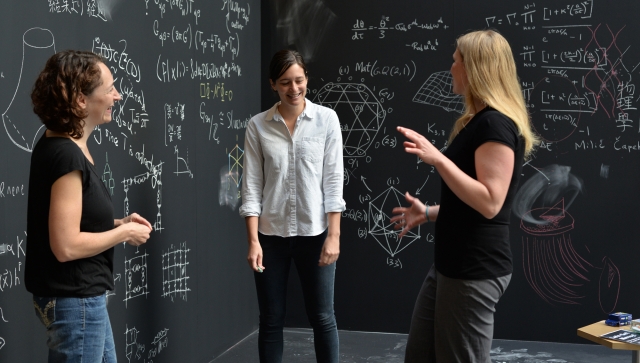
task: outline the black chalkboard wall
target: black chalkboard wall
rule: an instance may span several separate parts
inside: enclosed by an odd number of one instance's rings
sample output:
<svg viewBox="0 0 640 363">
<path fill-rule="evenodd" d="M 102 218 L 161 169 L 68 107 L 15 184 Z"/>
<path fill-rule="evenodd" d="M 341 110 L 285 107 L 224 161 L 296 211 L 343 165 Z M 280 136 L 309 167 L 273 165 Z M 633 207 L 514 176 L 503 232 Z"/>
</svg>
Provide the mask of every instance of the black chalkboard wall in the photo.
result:
<svg viewBox="0 0 640 363">
<path fill-rule="evenodd" d="M 66 49 L 92 50 L 105 55 L 123 99 L 115 108 L 113 121 L 93 131 L 89 147 L 111 193 L 117 218 L 134 211 L 146 217 L 155 226 L 149 243 L 136 249 L 124 244 L 116 247 L 115 290 L 108 299 L 119 362 L 208 362 L 257 328 L 257 307 L 251 274 L 244 261 L 246 250 L 244 223 L 237 210 L 245 122 L 260 110 L 260 5 L 259 1 L 203 0 L 23 0 L 2 2 L 0 15 L 0 111 L 4 127 L 0 129 L 0 209 L 2 213 L 0 251 L 0 362 L 46 362 L 45 331 L 37 319 L 23 280 L 27 197 L 30 150 L 42 131 L 40 122 L 31 110 L 29 94 L 36 75 L 54 52 Z"/>
<path fill-rule="evenodd" d="M 407 333 L 415 297 L 433 260 L 433 226 L 428 224 L 398 242 L 388 223 L 392 208 L 403 202 L 406 190 L 432 205 L 439 202 L 440 179 L 432 167 L 405 153 L 396 126 L 401 125 L 416 129 L 444 149 L 453 121 L 462 109 L 462 100 L 451 93 L 449 72 L 456 37 L 468 31 L 492 27 L 509 39 L 534 126 L 544 140 L 534 158 L 524 166 L 521 186 L 512 217 L 512 246 L 515 270 L 509 288 L 497 307 L 495 338 L 587 343 L 576 336 L 576 328 L 605 318 L 613 310 L 639 314 L 640 297 L 636 290 L 640 273 L 638 236 L 640 193 L 640 117 L 639 108 L 640 50 L 637 43 L 639 3 L 635 1 L 498 1 L 379 1 L 299 0 L 263 2 L 263 37 L 271 51 L 287 46 L 298 49 L 307 58 L 310 74 L 308 99 L 335 109 L 343 125 L 346 210 L 343 215 L 341 255 L 337 269 L 335 306 L 339 329 Z M 299 294 L 290 297 L 290 325 L 307 326 Z M 265 91 L 261 108 L 270 107 L 275 100 Z M 291 289 L 299 282 L 295 278 L 290 281 Z"/>
</svg>

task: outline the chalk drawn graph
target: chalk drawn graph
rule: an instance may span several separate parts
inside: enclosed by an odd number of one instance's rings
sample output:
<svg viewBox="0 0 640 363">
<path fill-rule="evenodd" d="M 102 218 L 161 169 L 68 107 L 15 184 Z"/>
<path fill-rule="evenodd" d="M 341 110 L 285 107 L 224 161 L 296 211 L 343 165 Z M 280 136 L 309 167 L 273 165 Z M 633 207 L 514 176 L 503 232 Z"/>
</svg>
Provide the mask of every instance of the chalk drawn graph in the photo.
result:
<svg viewBox="0 0 640 363">
<path fill-rule="evenodd" d="M 17 86 L 9 105 L 2 115 L 3 124 L 6 132 L 14 145 L 27 152 L 31 152 L 40 133 L 44 131 L 44 126 L 33 113 L 29 94 L 38 74 L 48 58 L 56 53 L 54 36 L 50 30 L 36 27 L 27 30 L 23 35 L 23 50 L 21 68 Z M 28 118 L 14 115 L 30 115 Z"/>
<path fill-rule="evenodd" d="M 413 102 L 425 104 L 440 107 L 449 112 L 453 111 L 461 114 L 464 110 L 464 98 L 460 95 L 454 94 L 452 90 L 452 77 L 450 71 L 442 71 L 431 74 L 415 95 L 413 99 Z"/>
<path fill-rule="evenodd" d="M 602 311 L 607 313 L 615 310 L 620 290 L 620 272 L 612 260 L 605 256 L 601 260 L 601 265 L 597 266 L 581 254 L 571 236 L 571 232 L 577 225 L 568 209 L 583 188 L 582 180 L 570 173 L 571 167 L 553 164 L 541 169 L 532 177 L 524 183 L 515 196 L 513 210 L 516 215 L 521 218 L 520 227 L 525 234 L 522 238 L 522 257 L 523 271 L 528 284 L 541 299 L 550 304 L 580 304 L 586 297 L 586 286 L 591 283 L 593 273 L 599 273 L 598 288 L 598 298 Z M 534 204 L 541 204 L 541 207 L 534 207 Z"/>
<path fill-rule="evenodd" d="M 173 174 L 179 175 L 184 174 L 191 178 L 195 177 L 189 166 L 188 151 L 187 149 L 187 156 L 185 157 L 181 157 L 178 148 L 176 144 L 174 147 L 174 153 L 176 156 L 176 170 Z"/>
<path fill-rule="evenodd" d="M 369 147 L 374 143 L 374 139 L 381 128 L 388 111 L 382 107 L 382 103 L 366 85 L 353 83 L 328 83 L 319 90 L 314 99 L 315 103 L 334 109 L 343 122 L 343 148 L 345 157 L 364 157 Z"/>
</svg>

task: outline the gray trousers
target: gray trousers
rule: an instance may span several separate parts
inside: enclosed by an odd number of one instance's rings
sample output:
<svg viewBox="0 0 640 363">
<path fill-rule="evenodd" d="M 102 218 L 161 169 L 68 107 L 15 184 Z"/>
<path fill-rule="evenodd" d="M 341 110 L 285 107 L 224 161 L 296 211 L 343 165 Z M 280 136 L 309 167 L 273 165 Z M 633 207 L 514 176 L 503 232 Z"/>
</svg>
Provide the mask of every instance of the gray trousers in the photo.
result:
<svg viewBox="0 0 640 363">
<path fill-rule="evenodd" d="M 495 305 L 506 290 L 511 278 L 511 274 L 497 278 L 484 280 L 465 280 L 448 278 L 442 275 L 432 266 L 422 286 L 414 308 L 405 356 L 405 363 L 491 363 L 490 352 L 493 335 Z"/>
</svg>

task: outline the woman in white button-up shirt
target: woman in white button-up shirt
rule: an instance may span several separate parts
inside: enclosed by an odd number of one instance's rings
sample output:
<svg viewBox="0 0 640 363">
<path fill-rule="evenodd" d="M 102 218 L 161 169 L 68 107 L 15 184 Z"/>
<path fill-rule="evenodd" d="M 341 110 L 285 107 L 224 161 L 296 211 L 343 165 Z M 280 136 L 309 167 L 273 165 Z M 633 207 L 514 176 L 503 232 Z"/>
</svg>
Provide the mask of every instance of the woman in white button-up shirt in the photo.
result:
<svg viewBox="0 0 640 363">
<path fill-rule="evenodd" d="M 296 51 L 282 50 L 275 54 L 270 65 L 269 83 L 280 99 L 272 108 L 253 117 L 247 126 L 245 139 L 244 172 L 242 190 L 243 203 L 239 214 L 246 219 L 249 249 L 247 259 L 254 272 L 260 312 L 259 345 L 260 363 L 281 362 L 283 353 L 283 330 L 286 311 L 286 290 L 291 261 L 295 262 L 301 283 L 307 314 L 313 330 L 317 362 L 338 363 L 338 336 L 333 306 L 335 263 L 339 254 L 340 216 L 345 207 L 343 197 L 343 176 L 342 139 L 339 121 L 335 111 L 313 103 L 305 98 L 308 80 L 306 66 L 301 56 Z"/>
</svg>

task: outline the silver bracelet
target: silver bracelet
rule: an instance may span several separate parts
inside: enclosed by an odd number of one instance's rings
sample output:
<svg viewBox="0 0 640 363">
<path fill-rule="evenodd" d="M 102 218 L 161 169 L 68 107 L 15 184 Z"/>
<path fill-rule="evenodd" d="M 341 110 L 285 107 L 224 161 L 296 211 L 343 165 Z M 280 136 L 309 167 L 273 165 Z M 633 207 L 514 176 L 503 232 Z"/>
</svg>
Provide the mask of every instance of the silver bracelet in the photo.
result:
<svg viewBox="0 0 640 363">
<path fill-rule="evenodd" d="M 430 205 L 426 204 L 426 213 L 425 211 L 427 223 L 430 222 L 429 217 L 429 206 Z"/>
</svg>

